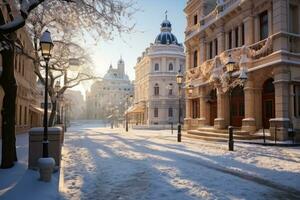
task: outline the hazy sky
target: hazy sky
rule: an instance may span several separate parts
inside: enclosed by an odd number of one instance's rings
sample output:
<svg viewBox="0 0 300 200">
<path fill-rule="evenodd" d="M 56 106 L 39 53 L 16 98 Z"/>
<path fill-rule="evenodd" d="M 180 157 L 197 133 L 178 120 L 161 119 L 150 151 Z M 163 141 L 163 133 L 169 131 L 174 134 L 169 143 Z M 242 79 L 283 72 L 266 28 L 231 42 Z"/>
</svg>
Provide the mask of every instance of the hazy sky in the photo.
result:
<svg viewBox="0 0 300 200">
<path fill-rule="evenodd" d="M 134 80 L 135 76 L 134 68 L 137 59 L 147 47 L 149 47 L 150 43 L 154 43 L 155 38 L 160 32 L 160 25 L 165 17 L 165 11 L 168 10 L 168 18 L 172 24 L 172 31 L 175 35 L 180 43 L 183 43 L 184 39 L 184 33 L 186 21 L 185 15 L 183 11 L 187 0 L 137 0 L 137 6 L 140 10 L 133 16 L 132 23 L 136 23 L 135 31 L 130 34 L 123 34 L 121 39 L 118 34 L 113 41 L 100 41 L 97 46 L 89 44 L 88 49 L 95 65 L 95 70 L 98 75 L 103 76 L 107 71 L 111 63 L 116 69 L 117 63 L 121 55 L 125 63 L 125 69 L 131 80 Z M 89 90 L 90 84 L 86 83 L 84 87 L 81 85 L 73 89 L 82 91 Z"/>
<path fill-rule="evenodd" d="M 154 42 L 155 38 L 160 32 L 160 25 L 165 17 L 165 11 L 168 10 L 168 18 L 172 24 L 173 32 L 180 43 L 183 43 L 186 19 L 183 10 L 187 0 L 137 0 L 138 6 L 141 10 L 135 14 L 133 20 L 136 24 L 136 29 L 134 33 L 123 35 L 122 38 L 117 37 L 112 41 L 102 41 L 97 47 L 95 46 L 91 47 L 93 52 L 94 52 L 92 56 L 97 72 L 101 75 L 105 74 L 111 62 L 115 68 L 116 64 L 121 55 L 122 55 L 126 65 L 126 71 L 132 81 L 134 78 L 134 67 L 138 58 L 149 44 Z"/>
</svg>

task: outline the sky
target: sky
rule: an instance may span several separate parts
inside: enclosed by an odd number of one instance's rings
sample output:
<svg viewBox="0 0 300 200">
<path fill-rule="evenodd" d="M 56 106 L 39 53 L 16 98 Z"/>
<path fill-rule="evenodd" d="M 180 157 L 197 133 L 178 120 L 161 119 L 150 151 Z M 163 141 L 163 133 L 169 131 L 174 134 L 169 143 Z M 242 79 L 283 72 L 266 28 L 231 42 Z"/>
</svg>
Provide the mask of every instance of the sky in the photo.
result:
<svg viewBox="0 0 300 200">
<path fill-rule="evenodd" d="M 137 58 L 142 55 L 142 52 L 153 43 L 156 37 L 160 32 L 160 23 L 164 20 L 166 9 L 168 14 L 168 18 L 172 24 L 172 31 L 175 35 L 180 43 L 183 43 L 184 39 L 184 33 L 186 21 L 185 15 L 183 11 L 187 0 L 136 0 L 137 4 L 136 6 L 140 10 L 132 17 L 132 23 L 136 24 L 135 29 L 131 34 L 123 34 L 121 38 L 117 35 L 113 41 L 108 41 L 100 40 L 97 46 L 95 44 L 88 47 L 90 52 L 92 52 L 91 58 L 92 57 L 96 73 L 101 76 L 105 74 L 111 63 L 116 69 L 117 65 L 117 62 L 121 56 L 125 62 L 125 69 L 131 80 L 134 80 L 135 76 L 134 68 Z M 82 87 L 76 88 L 82 90 L 87 90 L 88 86 Z"/>
</svg>

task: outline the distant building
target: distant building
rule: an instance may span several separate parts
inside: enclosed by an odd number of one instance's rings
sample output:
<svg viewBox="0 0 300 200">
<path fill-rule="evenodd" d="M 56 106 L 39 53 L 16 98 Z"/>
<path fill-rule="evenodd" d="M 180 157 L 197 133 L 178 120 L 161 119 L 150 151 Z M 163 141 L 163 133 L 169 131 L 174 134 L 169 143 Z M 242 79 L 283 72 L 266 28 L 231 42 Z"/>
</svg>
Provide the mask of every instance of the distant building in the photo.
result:
<svg viewBox="0 0 300 200">
<path fill-rule="evenodd" d="M 68 113 L 68 119 L 71 120 L 81 120 L 86 118 L 86 104 L 84 100 L 84 98 L 81 92 L 80 91 L 70 90 L 66 90 L 63 97 L 65 102 L 68 102 L 68 106 L 65 108 L 69 109 L 65 111 Z"/>
<path fill-rule="evenodd" d="M 9 67 L 14 67 L 15 71 L 15 76 L 17 83 L 16 113 L 16 118 L 15 122 L 16 128 L 16 133 L 24 132 L 28 131 L 30 127 L 42 126 L 42 118 L 43 114 L 42 109 L 39 108 L 38 103 L 36 99 L 38 92 L 36 85 L 37 78 L 34 72 L 34 64 L 32 59 L 21 53 L 16 52 L 15 57 L 15 62 L 14 66 Z M 32 53 L 34 51 L 31 39 L 27 32 L 25 28 L 20 28 L 16 33 L 18 39 L 22 44 L 23 48 L 23 52 L 33 57 Z M 0 7 L 0 24 L 9 21 L 15 16 L 14 13 L 15 8 L 14 1 L 7 1 L 10 3 Z M 3 54 L 2 48 L 0 48 L 0 77 L 3 67 L 3 62 L 6 58 Z M 4 92 L 0 85 L 0 108 L 2 108 Z M 0 135 L 1 133 L 2 120 L 0 113 Z"/>
<path fill-rule="evenodd" d="M 111 64 L 109 69 L 101 81 L 96 81 L 91 87 L 90 91 L 86 93 L 86 101 L 87 119 L 105 119 L 109 118 L 112 114 L 116 115 L 120 118 L 123 118 L 126 109 L 128 105 L 127 104 L 128 97 L 133 94 L 133 85 L 129 78 L 125 73 L 125 64 L 122 58 L 118 62 L 117 68 L 113 68 Z"/>
<path fill-rule="evenodd" d="M 178 93 L 178 86 L 176 82 L 176 76 L 179 70 L 184 73 L 185 69 L 185 59 L 184 48 L 182 44 L 178 43 L 176 36 L 172 32 L 172 26 L 170 22 L 167 18 L 162 23 L 160 28 L 161 32 L 156 38 L 154 44 L 152 44 L 143 52 L 142 57 L 137 58 L 137 63 L 135 67 L 135 72 L 136 76 L 135 85 L 134 106 L 128 110 L 131 120 L 137 125 L 145 125 L 149 127 L 163 127 L 171 123 L 178 123 L 179 108 L 178 101 L 179 98 Z M 185 107 L 183 101 L 181 109 Z M 181 121 L 183 121 L 183 116 L 181 116 Z"/>
<path fill-rule="evenodd" d="M 293 128 L 300 130 L 300 19 L 300 0 L 294 0 L 225 0 L 221 1 L 209 0 L 188 0 L 185 10 L 187 20 L 186 35 L 185 39 L 187 63 L 186 84 L 194 87 L 187 88 L 188 100 L 186 106 L 186 113 L 185 126 L 192 135 L 196 133 L 202 137 L 208 135 L 207 130 L 217 133 L 221 133 L 229 126 L 236 126 L 244 136 L 250 135 L 262 128 L 271 133 L 272 140 L 276 135 L 279 140 L 290 140 L 289 128 Z M 240 78 L 246 75 L 248 79 L 243 83 Z"/>
</svg>

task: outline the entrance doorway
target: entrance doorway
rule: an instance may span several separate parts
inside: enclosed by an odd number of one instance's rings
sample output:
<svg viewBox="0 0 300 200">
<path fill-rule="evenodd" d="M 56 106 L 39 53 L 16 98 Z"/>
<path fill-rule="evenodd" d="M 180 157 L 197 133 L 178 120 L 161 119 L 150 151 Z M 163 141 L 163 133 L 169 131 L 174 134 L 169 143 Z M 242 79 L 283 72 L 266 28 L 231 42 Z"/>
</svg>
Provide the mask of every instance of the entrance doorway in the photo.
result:
<svg viewBox="0 0 300 200">
<path fill-rule="evenodd" d="M 217 94 L 216 89 L 215 89 L 211 91 L 210 94 L 210 102 L 209 100 L 210 106 L 210 126 L 213 126 L 214 125 L 214 121 L 216 117 L 217 119 Z"/>
<path fill-rule="evenodd" d="M 271 78 L 267 80 L 266 80 L 263 85 L 262 100 L 262 112 L 263 128 L 268 129 L 270 126 L 270 122 L 268 121 L 272 118 L 275 118 L 275 92 L 274 83 L 273 85 L 274 80 Z"/>
<path fill-rule="evenodd" d="M 231 113 L 230 111 L 231 123 L 232 126 L 241 127 L 242 125 L 242 119 L 244 118 L 245 114 L 244 96 L 244 92 L 242 87 L 237 86 L 232 90 L 230 103 L 230 107 Z"/>
</svg>

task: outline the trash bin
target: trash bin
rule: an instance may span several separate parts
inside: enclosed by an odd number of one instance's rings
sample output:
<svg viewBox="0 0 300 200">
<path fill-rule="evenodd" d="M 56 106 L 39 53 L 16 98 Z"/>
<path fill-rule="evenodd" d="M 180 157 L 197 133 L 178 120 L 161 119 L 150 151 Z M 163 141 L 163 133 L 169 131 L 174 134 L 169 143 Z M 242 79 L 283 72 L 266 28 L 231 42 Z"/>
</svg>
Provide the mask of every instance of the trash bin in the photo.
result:
<svg viewBox="0 0 300 200">
<path fill-rule="evenodd" d="M 30 129 L 29 134 L 29 149 L 28 164 L 28 168 L 30 169 L 37 170 L 38 168 L 38 159 L 42 157 L 43 149 L 43 143 L 42 145 L 44 128 L 42 127 L 36 127 L 38 128 L 34 128 Z M 62 128 L 60 127 L 49 127 L 48 130 L 48 139 L 49 143 L 48 145 L 49 157 L 50 157 L 54 158 L 56 166 L 60 166 L 61 154 L 61 148 Z"/>
</svg>

